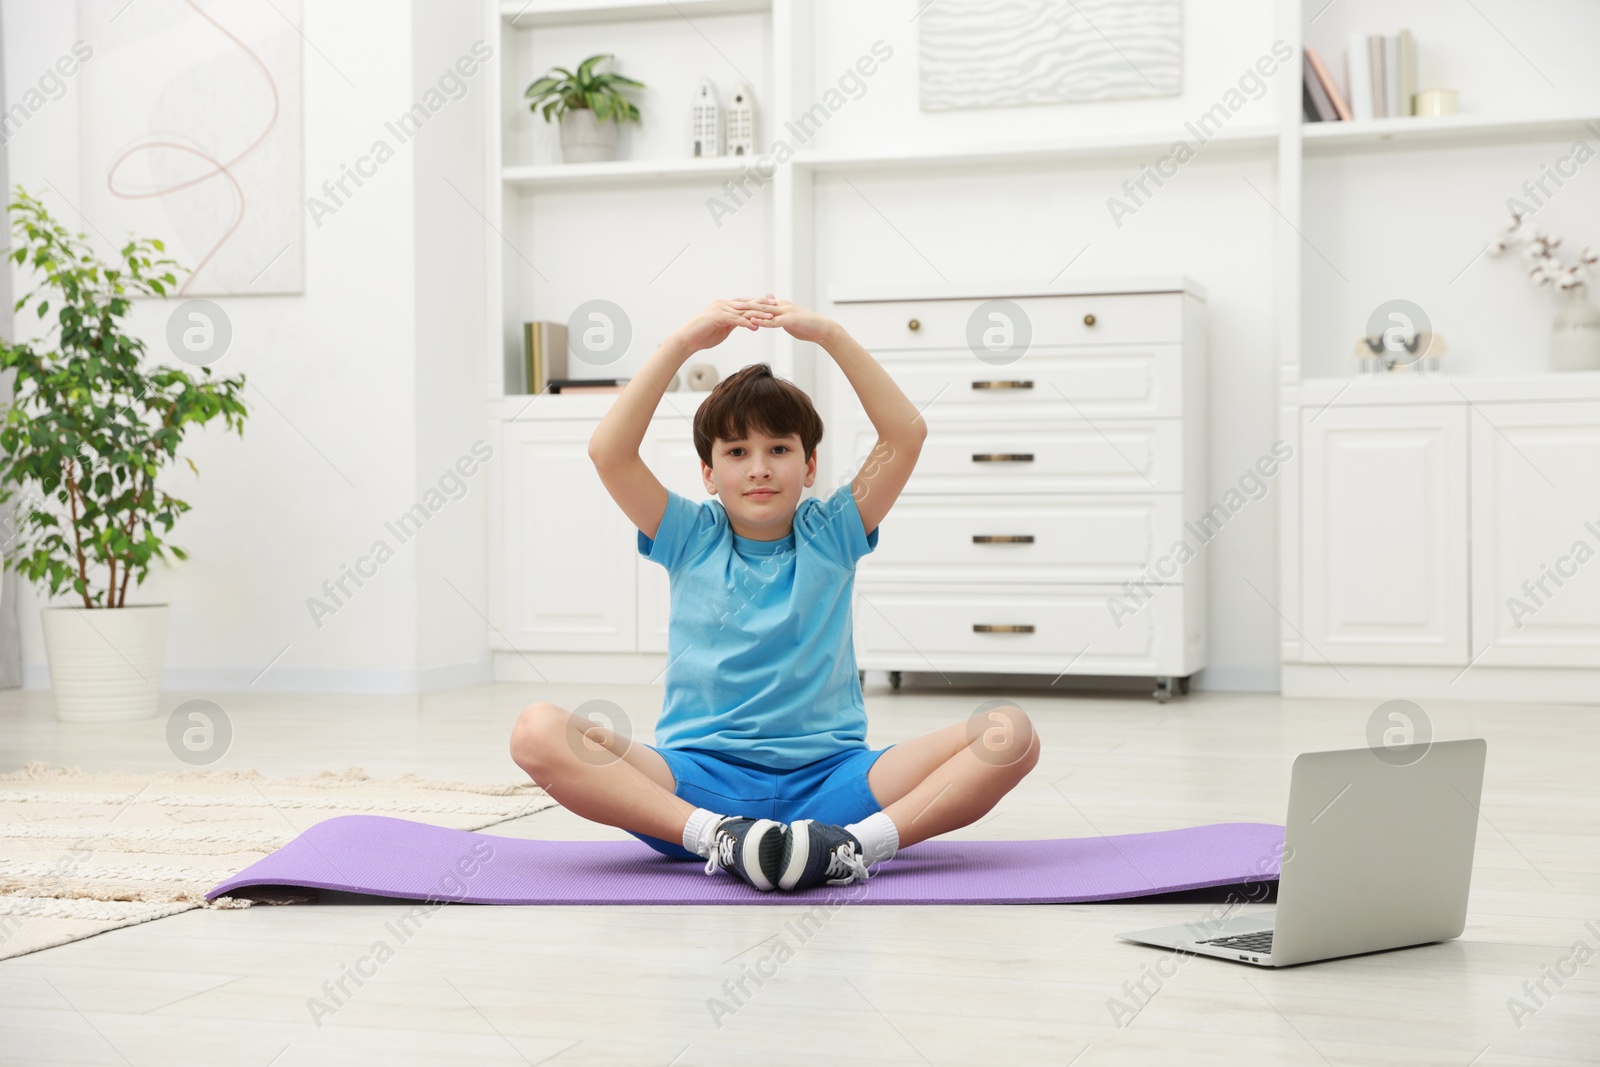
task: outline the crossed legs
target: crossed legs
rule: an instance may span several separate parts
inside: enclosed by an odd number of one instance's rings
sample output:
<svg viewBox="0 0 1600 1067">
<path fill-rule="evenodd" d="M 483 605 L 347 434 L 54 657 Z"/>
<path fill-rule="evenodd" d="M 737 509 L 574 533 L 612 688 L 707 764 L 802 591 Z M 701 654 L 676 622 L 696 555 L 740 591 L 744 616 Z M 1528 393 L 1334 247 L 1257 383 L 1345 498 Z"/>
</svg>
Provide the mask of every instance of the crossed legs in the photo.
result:
<svg viewBox="0 0 1600 1067">
<path fill-rule="evenodd" d="M 978 821 L 1037 765 L 1041 744 L 1025 711 L 1010 705 L 987 709 L 970 719 L 893 746 L 876 759 L 867 777 L 870 790 L 898 830 L 901 849 Z"/>
<path fill-rule="evenodd" d="M 1025 711 L 1010 705 L 988 709 L 976 717 L 893 746 L 877 759 L 868 773 L 868 785 L 876 800 L 896 826 L 902 848 L 970 824 L 982 817 L 1037 764 L 1041 744 Z M 667 764 L 655 750 L 553 704 L 538 701 L 522 710 L 509 740 L 512 759 L 557 801 L 582 818 L 671 842 L 680 841 L 694 806 L 675 795 L 676 783 Z"/>
<path fill-rule="evenodd" d="M 512 731 L 510 746 L 511 758 L 560 804 L 585 819 L 672 842 L 680 842 L 689 817 L 696 808 L 675 795 L 676 782 L 667 764 L 653 749 L 551 703 L 536 702 L 523 709 Z"/>
</svg>

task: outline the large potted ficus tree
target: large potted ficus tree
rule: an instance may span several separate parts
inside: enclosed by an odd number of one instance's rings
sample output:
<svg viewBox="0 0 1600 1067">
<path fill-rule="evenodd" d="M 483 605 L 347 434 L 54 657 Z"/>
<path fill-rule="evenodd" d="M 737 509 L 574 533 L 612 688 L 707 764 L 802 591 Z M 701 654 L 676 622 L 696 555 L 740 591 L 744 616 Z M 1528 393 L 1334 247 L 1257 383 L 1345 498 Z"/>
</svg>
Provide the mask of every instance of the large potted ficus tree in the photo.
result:
<svg viewBox="0 0 1600 1067">
<path fill-rule="evenodd" d="M 622 92 L 623 88 L 646 88 L 642 83 L 614 72 L 596 72 L 595 67 L 602 61 L 614 58 L 611 54 L 597 54 L 586 59 L 573 71 L 557 66 L 528 86 L 525 92 L 530 110 L 541 113 L 546 121 L 559 120 L 563 161 L 570 163 L 614 160 L 620 123 L 626 121 L 640 122 L 639 110 Z"/>
<path fill-rule="evenodd" d="M 28 342 L 0 339 L 0 373 L 14 376 L 14 394 L 0 422 L 0 503 L 17 499 L 12 525 L 5 533 L 4 563 L 54 597 L 69 589 L 75 603 L 43 608 L 42 622 L 57 714 L 64 722 L 144 718 L 156 714 L 168 620 L 168 604 L 128 604 L 129 585 L 142 586 L 153 560 L 188 556 L 164 537 L 189 506 L 155 484 L 162 468 L 174 462 L 187 430 L 218 418 L 242 436 L 246 408 L 239 398 L 245 377 L 213 379 L 210 367 L 200 367 L 200 380 L 171 366 L 140 366 L 146 344 L 124 330 L 122 322 L 137 296 L 165 297 L 176 281 L 160 240 L 130 238 L 116 263 L 102 263 L 82 233 L 71 234 L 50 215 L 45 205 L 19 187 L 9 208 L 15 263 L 30 268 L 42 284 L 15 302 L 20 337 L 23 309 L 33 305 L 37 319 L 53 318 L 43 337 Z"/>
</svg>

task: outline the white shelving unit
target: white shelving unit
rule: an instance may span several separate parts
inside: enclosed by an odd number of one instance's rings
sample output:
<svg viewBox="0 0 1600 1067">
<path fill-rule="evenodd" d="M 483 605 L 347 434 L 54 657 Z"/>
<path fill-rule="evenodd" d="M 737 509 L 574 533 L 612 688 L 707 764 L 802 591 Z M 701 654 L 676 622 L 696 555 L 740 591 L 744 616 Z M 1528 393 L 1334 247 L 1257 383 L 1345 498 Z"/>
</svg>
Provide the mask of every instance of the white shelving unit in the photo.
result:
<svg viewBox="0 0 1600 1067">
<path fill-rule="evenodd" d="M 1503 72 L 1495 90 L 1477 84 L 1491 73 L 1460 57 L 1449 69 L 1462 89 L 1514 98 L 1511 105 L 1448 116 L 1303 123 L 1299 94 L 1285 94 L 1279 145 L 1278 207 L 1284 219 L 1277 250 L 1279 433 L 1306 462 L 1285 465 L 1279 498 L 1280 655 L 1285 695 L 1587 701 L 1600 691 L 1600 655 L 1594 620 L 1533 637 L 1534 650 L 1519 661 L 1486 621 L 1504 606 L 1507 560 L 1544 551 L 1550 532 L 1571 522 L 1570 507 L 1545 500 L 1542 467 L 1560 468 L 1580 487 L 1584 466 L 1600 452 L 1600 372 L 1557 375 L 1535 369 L 1527 351 L 1543 346 L 1544 336 L 1495 353 L 1529 368 L 1526 374 L 1505 373 L 1482 359 L 1470 372 L 1429 375 L 1355 376 L 1348 353 L 1362 327 L 1325 337 L 1325 307 L 1346 287 L 1329 280 L 1342 257 L 1312 244 L 1316 222 L 1333 217 L 1373 249 L 1366 262 L 1343 265 L 1357 283 L 1390 267 L 1388 256 L 1406 257 L 1405 243 L 1392 229 L 1404 206 L 1362 217 L 1346 202 L 1389 180 L 1406 206 L 1423 190 L 1470 186 L 1479 167 L 1538 177 L 1541 165 L 1580 140 L 1600 139 L 1600 91 L 1590 85 L 1588 109 L 1558 110 L 1531 101 L 1546 81 L 1525 56 L 1507 55 L 1506 67 L 1534 88 L 1510 94 Z M 1345 30 L 1384 34 L 1438 15 L 1417 5 L 1346 4 L 1340 31 L 1315 23 L 1328 8 L 1321 0 L 1279 0 L 1280 34 L 1301 51 L 1310 35 L 1338 74 Z M 1506 221 L 1502 206 L 1520 187 L 1510 179 L 1475 205 L 1467 240 L 1480 252 Z M 1468 51 L 1452 33 L 1497 32 L 1491 24 L 1464 28 L 1434 22 L 1419 47 Z M 1468 523 L 1467 499 L 1494 500 L 1514 529 L 1492 529 L 1478 502 Z M 1393 550 L 1351 551 L 1351 543 L 1380 530 L 1394 532 Z M 1452 316 L 1451 324 L 1498 325 L 1490 305 Z M 1516 458 L 1498 477 L 1474 464 L 1497 449 Z M 1478 262 L 1468 250 L 1455 277 L 1428 280 L 1445 293 Z M 1503 268 L 1506 296 L 1517 299 L 1522 270 Z M 1499 495 L 1539 502 L 1522 518 Z M 1400 460 L 1387 474 L 1371 463 L 1379 453 Z M 1454 327 L 1446 339 L 1472 343 Z M 1372 621 L 1392 609 L 1392 626 Z M 1371 568 L 1354 563 L 1368 556 L 1381 561 Z M 1523 454 L 1539 450 L 1538 466 Z"/>
<path fill-rule="evenodd" d="M 1044 128 L 1038 141 L 861 150 L 805 146 L 764 173 L 748 158 L 691 159 L 685 137 L 663 140 L 660 128 L 678 107 L 686 117 L 691 85 L 701 74 L 664 66 L 642 79 L 656 91 L 656 132 L 635 157 L 602 164 L 562 165 L 552 150 L 554 132 L 520 105 L 522 89 L 554 63 L 571 63 L 586 45 L 615 39 L 628 57 L 670 56 L 675 38 L 696 47 L 709 42 L 752 83 L 761 119 L 757 145 L 771 144 L 776 123 L 804 111 L 818 96 L 814 76 L 819 8 L 804 0 L 529 0 L 485 0 L 486 39 L 498 41 L 504 77 L 488 117 L 486 149 L 494 163 L 484 214 L 502 238 L 490 252 L 489 350 L 484 363 L 491 417 L 508 425 L 532 420 L 593 417 L 608 405 L 608 397 L 502 397 L 503 346 L 520 344 L 522 320 L 564 316 L 609 278 L 577 278 L 560 267 L 561 248 L 580 238 L 572 217 L 594 218 L 603 229 L 589 239 L 616 249 L 619 273 L 656 295 L 680 274 L 695 276 L 694 294 L 759 278 L 763 285 L 811 307 L 825 303 L 827 279 L 817 277 L 818 183 L 861 176 L 935 179 L 979 172 L 1090 168 L 1153 160 L 1186 134 L 1177 126 L 1068 138 Z M 1315 398 L 1324 403 L 1350 385 L 1336 354 L 1350 344 L 1318 334 L 1328 298 L 1316 282 L 1328 267 L 1306 233 L 1343 209 L 1317 187 L 1339 188 L 1339 168 L 1394 166 L 1425 173 L 1435 150 L 1443 168 L 1470 155 L 1600 136 L 1600 92 L 1589 94 L 1596 106 L 1557 110 L 1536 105 L 1528 94 L 1509 99 L 1502 111 L 1344 123 L 1303 123 L 1297 60 L 1278 74 L 1274 122 L 1225 127 L 1205 143 L 1206 156 L 1275 161 L 1274 180 L 1258 189 L 1280 220 L 1271 247 L 1280 436 L 1297 441 L 1301 408 Z M 1289 545 L 1300 534 L 1300 482 L 1289 464 L 1279 487 L 1281 651 L 1284 664 L 1303 663 L 1311 654 L 1298 637 L 1301 602 L 1298 554 Z M 1351 0 L 1329 14 L 1320 0 L 1274 0 L 1271 33 L 1296 51 L 1339 19 L 1382 33 L 1407 20 L 1371 0 Z M 754 193 L 729 226 L 715 230 L 715 256 L 690 264 L 669 224 L 741 181 Z M 761 354 L 726 357 L 743 363 L 759 357 L 815 395 L 825 420 L 832 416 L 826 369 L 815 365 L 814 350 L 779 334 L 763 334 Z M 611 372 L 625 376 L 647 355 L 657 335 L 678 323 L 635 321 L 635 350 Z M 1413 5 L 1422 49 L 1447 46 L 1439 22 L 1420 33 L 1425 9 Z M 996 295 L 1025 295 L 1022 287 L 996 284 Z M 1347 263 L 1344 276 L 1363 278 L 1362 264 Z"/>
<path fill-rule="evenodd" d="M 699 27 L 725 17 L 757 19 L 770 64 L 765 84 L 755 86 L 764 122 L 769 125 L 811 97 L 812 6 L 795 0 L 526 0 L 488 0 L 488 31 L 500 42 L 507 76 L 490 118 L 489 152 L 501 162 L 487 213 L 506 239 L 494 252 L 493 269 L 503 295 L 492 310 L 495 350 L 488 354 L 490 397 L 500 395 L 500 343 L 516 341 L 516 324 L 536 308 L 502 283 L 518 255 L 506 247 L 538 211 L 537 198 L 549 195 L 600 195 L 668 189 L 714 196 L 729 180 L 750 179 L 756 158 L 693 159 L 684 155 L 583 164 L 538 161 L 520 156 L 527 129 L 509 135 L 522 87 L 547 66 L 527 61 L 533 36 L 588 24 L 626 25 L 676 23 L 676 32 L 702 37 Z M 1596 135 L 1600 107 L 1559 113 L 1482 113 L 1433 118 L 1412 117 L 1344 123 L 1303 123 L 1298 92 L 1280 84 L 1278 122 L 1225 128 L 1205 143 L 1207 155 L 1227 153 L 1275 155 L 1279 166 L 1274 208 L 1290 226 L 1279 235 L 1275 257 L 1280 290 L 1279 347 L 1284 386 L 1296 386 L 1300 377 L 1299 309 L 1306 164 L 1309 160 L 1369 151 L 1498 146 Z M 818 177 L 902 173 L 949 174 L 963 169 L 1093 166 L 1160 155 L 1181 132 L 1177 129 L 1070 138 L 1049 136 L 1027 143 L 974 145 L 876 152 L 803 148 L 749 183 L 769 212 L 762 250 L 743 264 L 798 300 L 815 300 L 811 236 L 814 182 Z M 1302 0 L 1278 0 L 1276 34 L 1298 49 L 1311 14 Z M 774 338 L 774 363 L 807 386 L 815 369 L 782 338 Z"/>
</svg>

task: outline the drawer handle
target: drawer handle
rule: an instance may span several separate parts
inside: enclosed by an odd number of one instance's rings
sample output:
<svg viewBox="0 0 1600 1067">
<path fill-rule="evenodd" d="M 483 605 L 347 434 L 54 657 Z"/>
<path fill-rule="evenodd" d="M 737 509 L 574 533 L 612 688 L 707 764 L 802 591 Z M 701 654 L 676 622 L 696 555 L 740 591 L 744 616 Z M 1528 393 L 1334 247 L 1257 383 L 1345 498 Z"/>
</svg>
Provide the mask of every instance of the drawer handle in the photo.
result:
<svg viewBox="0 0 1600 1067">
<path fill-rule="evenodd" d="M 920 322 L 916 317 L 909 320 L 907 325 L 909 330 L 916 331 L 920 329 Z"/>
<path fill-rule="evenodd" d="M 978 453 L 972 455 L 972 462 L 1002 462 L 1009 461 L 1032 462 L 1035 456 L 1031 453 Z"/>
<path fill-rule="evenodd" d="M 979 380 L 971 382 L 973 390 L 992 389 L 1034 389 L 1034 382 L 1030 380 Z"/>
<path fill-rule="evenodd" d="M 976 544 L 987 543 L 1034 543 L 1034 535 L 972 535 L 972 542 Z"/>
<path fill-rule="evenodd" d="M 973 631 L 980 633 L 1033 633 L 1035 629 L 1034 624 L 973 624 Z"/>
<path fill-rule="evenodd" d="M 1095 315 L 1091 313 L 1084 315 L 1083 322 L 1086 327 L 1093 327 L 1096 323 L 1097 320 Z"/>
</svg>

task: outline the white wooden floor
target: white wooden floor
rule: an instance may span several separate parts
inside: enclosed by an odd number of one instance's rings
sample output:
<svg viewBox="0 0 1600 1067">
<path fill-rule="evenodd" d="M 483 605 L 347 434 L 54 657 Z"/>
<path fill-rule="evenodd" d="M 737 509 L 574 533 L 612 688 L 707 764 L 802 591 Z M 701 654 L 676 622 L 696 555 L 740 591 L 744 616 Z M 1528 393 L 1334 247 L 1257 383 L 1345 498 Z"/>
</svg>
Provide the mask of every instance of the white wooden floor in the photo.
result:
<svg viewBox="0 0 1600 1067">
<path fill-rule="evenodd" d="M 407 906 L 356 900 L 239 911 L 195 911 L 0 963 L 0 1064 L 1500 1064 L 1600 1063 L 1600 706 L 1513 707 L 1481 704 L 1427 706 L 1437 738 L 1483 736 L 1489 741 L 1481 824 L 1467 931 L 1457 942 L 1270 972 L 1210 959 L 1188 959 L 1129 1021 L 1113 1019 L 1126 982 L 1154 988 L 1150 970 L 1166 953 L 1116 941 L 1113 933 L 1146 925 L 1197 920 L 1209 907 L 1197 903 L 1025 907 L 841 907 L 806 941 L 785 927 L 791 908 L 441 908 L 333 1016 L 314 1024 L 307 1003 L 380 939 L 396 940 L 384 925 Z M 1021 690 L 1005 692 L 1032 715 L 1045 743 L 1036 772 L 985 821 L 961 834 L 986 839 L 1115 834 L 1229 820 L 1282 821 L 1291 759 L 1300 751 L 1363 745 L 1372 703 L 1202 693 L 1157 706 L 1145 697 L 1069 697 Z M 573 707 L 599 695 L 619 703 L 644 733 L 659 706 L 660 689 L 498 685 L 419 698 L 167 694 L 166 707 L 197 695 L 220 703 L 235 730 L 233 748 L 218 766 L 295 774 L 356 764 L 377 775 L 514 778 L 505 740 L 517 711 L 533 698 Z M 83 765 L 86 769 L 181 769 L 166 749 L 161 720 L 118 726 L 59 726 L 44 693 L 0 692 L 0 771 L 30 759 Z M 898 741 L 964 717 L 996 692 L 867 689 L 874 746 Z M 554 809 L 487 831 L 525 837 L 627 837 Z M 751 995 L 733 1001 L 724 988 L 761 960 L 770 974 L 779 936 L 793 952 Z M 1540 1005 L 1524 983 L 1564 967 L 1571 975 L 1545 979 Z M 1534 1012 L 1515 1020 L 1507 1004 L 1520 997 Z M 1579 941 L 1589 962 L 1562 964 Z M 735 1010 L 714 1019 L 714 997 Z"/>
</svg>

